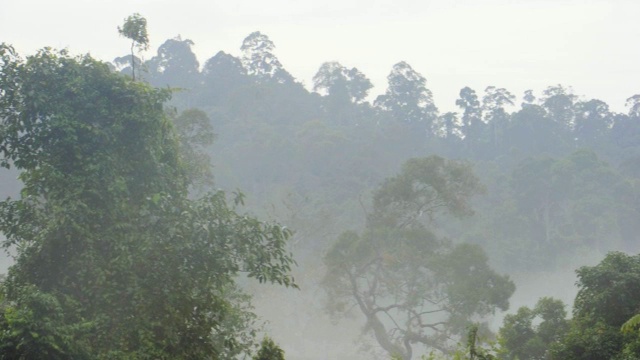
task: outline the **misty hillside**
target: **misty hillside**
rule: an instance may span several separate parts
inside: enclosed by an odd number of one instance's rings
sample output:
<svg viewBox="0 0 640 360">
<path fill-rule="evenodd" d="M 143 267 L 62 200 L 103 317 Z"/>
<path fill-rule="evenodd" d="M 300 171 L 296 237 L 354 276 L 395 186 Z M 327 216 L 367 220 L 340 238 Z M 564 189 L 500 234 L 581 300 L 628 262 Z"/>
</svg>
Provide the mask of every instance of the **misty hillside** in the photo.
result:
<svg viewBox="0 0 640 360">
<path fill-rule="evenodd" d="M 319 69 L 310 92 L 292 77 L 274 55 L 275 44 L 265 35 L 255 31 L 243 41 L 241 59 L 221 52 L 200 64 L 191 49 L 193 42 L 177 38 L 167 40 L 153 57 L 142 64 L 144 79 L 154 86 L 176 88 L 171 103 L 179 111 L 191 108 L 202 109 L 210 120 L 217 139 L 207 151 L 214 166 L 215 185 L 227 189 L 243 189 L 256 211 L 275 216 L 294 216 L 301 221 L 323 218 L 332 224 L 323 228 L 357 229 L 364 219 L 360 203 L 382 180 L 398 172 L 402 163 L 410 158 L 436 155 L 469 162 L 488 190 L 474 200 L 475 215 L 461 224 L 442 224 L 454 239 L 481 244 L 490 252 L 492 260 L 503 271 L 534 271 L 559 266 L 587 249 L 605 254 L 611 250 L 636 251 L 638 242 L 636 190 L 640 164 L 639 141 L 640 94 L 627 99 L 628 113 L 615 113 L 601 100 L 580 98 L 567 86 L 551 84 L 541 95 L 527 90 L 521 97 L 495 85 L 476 90 L 464 87 L 455 103 L 458 112 L 440 113 L 424 76 L 402 61 L 390 68 L 388 89 L 371 103 L 366 100 L 373 84 L 357 68 L 347 68 L 336 62 L 325 62 Z M 333 239 L 323 236 L 306 235 L 298 241 L 321 251 Z M 122 73 L 131 73 L 124 56 L 118 59 Z"/>
<path fill-rule="evenodd" d="M 178 88 L 171 102 L 177 109 L 199 108 L 210 118 L 217 138 L 208 152 L 214 166 L 215 185 L 227 189 L 243 188 L 254 212 L 284 222 L 296 231 L 293 246 L 299 265 L 297 278 L 312 289 L 322 280 L 316 275 L 324 267 L 319 260 L 343 230 L 360 230 L 371 206 L 369 196 L 384 179 L 398 172 L 403 162 L 411 158 L 437 155 L 468 162 L 487 190 L 473 200 L 474 216 L 460 220 L 438 219 L 440 233 L 458 242 L 478 244 L 486 251 L 494 268 L 515 278 L 518 290 L 512 301 L 532 306 L 540 296 L 556 296 L 570 304 L 576 294 L 574 268 L 596 264 L 607 252 L 616 250 L 635 253 L 639 250 L 638 193 L 640 126 L 640 95 L 627 98 L 628 113 L 615 113 L 601 100 L 578 97 L 569 86 L 552 84 L 540 95 L 527 90 L 521 97 L 495 85 L 482 89 L 462 88 L 455 104 L 457 112 L 439 113 L 425 75 L 419 74 L 407 62 L 400 62 L 390 69 L 386 91 L 369 102 L 372 85 L 364 73 L 334 61 L 322 63 L 308 91 L 284 69 L 274 54 L 275 45 L 264 33 L 250 33 L 241 46 L 242 58 L 220 52 L 200 64 L 192 51 L 193 42 L 177 38 L 167 40 L 145 64 L 144 78 L 155 86 Z M 315 298 L 292 300 L 289 294 L 278 301 L 291 301 L 297 312 L 283 316 L 288 319 L 311 309 L 321 312 L 321 305 Z M 312 340 L 284 331 L 280 337 L 294 337 L 299 346 L 291 345 L 297 359 Z M 286 328 L 297 326 L 276 318 L 272 322 Z M 119 70 L 126 75 L 131 69 L 124 67 Z M 314 338 L 318 330 L 307 329 Z M 278 335 L 278 325 L 271 330 Z"/>
</svg>

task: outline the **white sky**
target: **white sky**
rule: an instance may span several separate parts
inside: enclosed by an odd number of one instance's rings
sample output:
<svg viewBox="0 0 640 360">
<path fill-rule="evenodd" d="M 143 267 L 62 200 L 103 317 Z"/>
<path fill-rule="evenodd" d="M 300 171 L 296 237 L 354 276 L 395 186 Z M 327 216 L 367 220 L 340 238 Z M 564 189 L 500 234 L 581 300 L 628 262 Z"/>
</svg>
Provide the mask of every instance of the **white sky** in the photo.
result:
<svg viewBox="0 0 640 360">
<path fill-rule="evenodd" d="M 324 61 L 338 61 L 346 66 L 358 68 L 374 82 L 373 96 L 385 91 L 387 76 L 393 64 L 404 59 L 426 78 L 439 108 L 445 111 L 455 110 L 454 102 L 461 87 L 470 86 L 480 93 L 489 85 L 505 87 L 520 98 L 524 90 L 533 88 L 538 96 L 549 85 L 561 84 L 572 87 L 577 95 L 604 100 L 616 111 L 625 111 L 625 99 L 640 92 L 640 22 L 636 19 L 640 13 L 640 1 L 634 0 L 369 0 L 331 0 L 317 1 L 295 0 L 238 0 L 232 1 L 196 0 L 0 0 L 0 40 L 12 44 L 23 54 L 31 54 L 41 47 L 67 48 L 73 53 L 91 53 L 94 57 L 109 61 L 128 52 L 128 40 L 119 37 L 116 29 L 130 13 L 138 12 L 148 19 L 152 50 L 144 56 L 149 59 L 161 43 L 179 34 L 195 42 L 194 50 L 202 64 L 219 50 L 238 55 L 241 42 L 249 33 L 258 30 L 269 36 L 276 46 L 275 52 L 287 70 L 309 87 L 313 75 Z"/>
</svg>

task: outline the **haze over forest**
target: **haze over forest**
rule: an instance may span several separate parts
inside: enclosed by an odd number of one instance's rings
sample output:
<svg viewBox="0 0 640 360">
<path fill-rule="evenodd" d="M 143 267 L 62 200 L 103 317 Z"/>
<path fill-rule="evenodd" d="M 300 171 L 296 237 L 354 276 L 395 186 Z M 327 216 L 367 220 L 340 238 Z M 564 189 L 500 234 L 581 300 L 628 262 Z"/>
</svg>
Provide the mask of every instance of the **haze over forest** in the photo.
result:
<svg viewBox="0 0 640 360">
<path fill-rule="evenodd" d="M 517 92 L 483 74 L 481 88 L 471 74 L 448 103 L 441 103 L 424 64 L 403 59 L 402 49 L 377 50 L 398 59 L 375 84 L 355 60 L 312 59 L 317 68 L 304 85 L 278 56 L 290 52 L 267 32 L 251 30 L 231 51 L 214 48 L 195 53 L 196 43 L 186 35 L 167 38 L 141 55 L 153 32 L 153 19 L 136 14 L 111 26 L 112 42 L 129 41 L 114 60 L 78 56 L 74 48 L 23 54 L 6 44 L 0 50 L 0 116 L 1 194 L 0 229 L 6 236 L 5 247 L 17 257 L 3 284 L 0 358 L 168 358 L 261 358 L 264 348 L 282 348 L 287 359 L 493 358 L 504 359 L 640 359 L 637 328 L 640 292 L 640 88 L 611 101 L 577 93 L 560 78 L 542 86 L 539 78 L 517 86 Z M 601 2 L 584 2 L 586 10 L 602 7 Z M 276 342 L 259 343 L 265 333 Z"/>
</svg>

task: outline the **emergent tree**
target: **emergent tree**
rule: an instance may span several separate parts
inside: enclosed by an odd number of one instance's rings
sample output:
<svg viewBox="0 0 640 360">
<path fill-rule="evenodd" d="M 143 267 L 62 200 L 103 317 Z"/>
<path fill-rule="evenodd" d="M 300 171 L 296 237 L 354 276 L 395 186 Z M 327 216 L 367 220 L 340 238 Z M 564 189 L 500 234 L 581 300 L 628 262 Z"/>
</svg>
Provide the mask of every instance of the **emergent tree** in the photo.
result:
<svg viewBox="0 0 640 360">
<path fill-rule="evenodd" d="M 134 48 L 136 47 L 140 50 L 147 50 L 149 45 L 149 39 L 147 31 L 147 20 L 138 13 L 135 13 L 126 19 L 122 27 L 118 26 L 118 31 L 120 35 L 131 40 L 131 57 L 132 77 L 135 82 L 135 62 Z"/>
<path fill-rule="evenodd" d="M 467 200 L 484 189 L 467 164 L 434 156 L 426 158 L 413 159 L 405 163 L 400 174 L 387 180 L 374 194 L 372 211 L 368 216 L 366 227 L 361 234 L 351 231 L 342 234 L 327 254 L 325 260 L 328 271 L 324 282 L 330 298 L 329 309 L 335 313 L 344 313 L 354 304 L 365 317 L 367 329 L 371 331 L 382 348 L 391 355 L 407 360 L 412 358 L 414 346 L 424 346 L 445 352 L 450 350 L 452 340 L 464 334 L 470 321 L 508 307 L 508 300 L 514 290 L 514 284 L 505 276 L 500 276 L 489 267 L 486 256 L 480 247 L 468 244 L 454 244 L 449 240 L 438 237 L 433 226 L 435 220 L 447 213 L 458 217 L 472 214 Z"/>
</svg>

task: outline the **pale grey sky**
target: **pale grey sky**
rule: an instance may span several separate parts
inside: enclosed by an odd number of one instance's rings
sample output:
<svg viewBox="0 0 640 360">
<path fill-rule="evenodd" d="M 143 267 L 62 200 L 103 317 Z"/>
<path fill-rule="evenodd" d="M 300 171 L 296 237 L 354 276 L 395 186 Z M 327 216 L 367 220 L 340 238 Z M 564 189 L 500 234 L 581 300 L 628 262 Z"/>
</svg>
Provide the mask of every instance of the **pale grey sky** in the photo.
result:
<svg viewBox="0 0 640 360">
<path fill-rule="evenodd" d="M 276 46 L 276 54 L 289 72 L 309 87 L 313 75 L 324 61 L 338 61 L 349 67 L 357 67 L 374 82 L 373 96 L 385 91 L 387 75 L 395 62 L 405 60 L 426 78 L 439 108 L 445 111 L 454 110 L 454 102 L 460 89 L 468 85 L 480 93 L 489 85 L 505 87 L 520 98 L 525 89 L 534 89 L 537 95 L 549 85 L 561 84 L 572 87 L 577 95 L 604 100 L 616 111 L 625 111 L 625 99 L 640 92 L 640 24 L 636 19 L 640 11 L 640 2 L 633 0 L 421 0 L 330 0 L 320 1 L 286 0 L 263 1 L 159 0 L 0 0 L 0 40 L 12 44 L 23 54 L 30 54 L 45 46 L 68 49 L 73 53 L 90 53 L 97 58 L 109 61 L 128 52 L 128 40 L 119 37 L 116 29 L 130 13 L 138 12 L 148 19 L 152 50 L 144 56 L 148 59 L 162 42 L 179 34 L 196 42 L 194 49 L 201 63 L 220 50 L 238 55 L 243 38 L 256 29 L 269 36 Z"/>
</svg>

